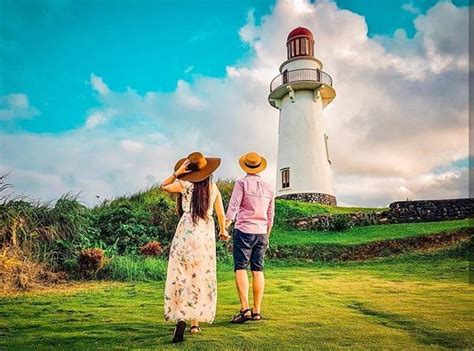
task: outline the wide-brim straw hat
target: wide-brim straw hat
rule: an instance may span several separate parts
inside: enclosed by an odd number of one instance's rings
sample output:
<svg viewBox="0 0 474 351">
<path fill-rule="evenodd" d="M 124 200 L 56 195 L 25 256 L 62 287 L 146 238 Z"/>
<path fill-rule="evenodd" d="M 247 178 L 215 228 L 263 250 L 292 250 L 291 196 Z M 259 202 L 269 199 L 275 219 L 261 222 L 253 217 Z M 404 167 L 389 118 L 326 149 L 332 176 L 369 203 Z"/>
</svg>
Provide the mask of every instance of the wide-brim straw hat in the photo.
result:
<svg viewBox="0 0 474 351">
<path fill-rule="evenodd" d="M 255 152 L 250 152 L 241 156 L 239 160 L 239 163 L 242 169 L 246 172 L 250 174 L 256 174 L 261 172 L 266 168 L 267 164 L 267 162 L 265 158 Z"/>
<path fill-rule="evenodd" d="M 206 157 L 200 152 L 193 152 L 185 158 L 180 159 L 175 165 L 174 168 L 175 172 L 179 168 L 186 159 L 191 160 L 187 168 L 192 171 L 179 176 L 180 180 L 188 181 L 196 183 L 201 181 L 209 177 L 219 166 L 221 162 L 221 158 L 216 158 Z"/>
</svg>

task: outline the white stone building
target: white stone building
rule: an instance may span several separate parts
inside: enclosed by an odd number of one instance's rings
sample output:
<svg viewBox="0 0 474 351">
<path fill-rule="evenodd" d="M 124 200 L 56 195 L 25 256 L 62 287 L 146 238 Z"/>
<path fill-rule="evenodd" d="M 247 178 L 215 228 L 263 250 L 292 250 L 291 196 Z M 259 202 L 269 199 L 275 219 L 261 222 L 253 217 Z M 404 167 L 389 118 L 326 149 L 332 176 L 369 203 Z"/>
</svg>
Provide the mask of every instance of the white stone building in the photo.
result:
<svg viewBox="0 0 474 351">
<path fill-rule="evenodd" d="M 269 103 L 280 110 L 277 176 L 277 197 L 336 205 L 336 198 L 333 191 L 331 177 L 331 163 L 325 121 L 323 117 L 323 110 L 335 97 L 335 91 L 332 86 L 332 78 L 322 70 L 322 62 L 314 57 L 314 40 L 311 31 L 303 27 L 299 27 L 290 32 L 287 41 L 287 59 L 280 67 L 280 74 L 270 84 Z"/>
</svg>

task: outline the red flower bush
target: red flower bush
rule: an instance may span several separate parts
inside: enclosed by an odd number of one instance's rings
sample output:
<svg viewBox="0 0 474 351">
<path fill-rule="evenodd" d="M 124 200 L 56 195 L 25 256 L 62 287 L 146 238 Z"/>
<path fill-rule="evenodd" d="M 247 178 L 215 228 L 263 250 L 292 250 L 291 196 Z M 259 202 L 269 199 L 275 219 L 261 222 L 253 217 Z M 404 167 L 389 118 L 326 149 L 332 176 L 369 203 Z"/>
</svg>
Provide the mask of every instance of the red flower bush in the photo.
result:
<svg viewBox="0 0 474 351">
<path fill-rule="evenodd" d="M 140 253 L 145 256 L 158 256 L 162 254 L 163 250 L 163 249 L 160 243 L 156 241 L 152 241 L 147 243 L 140 247 Z"/>
<path fill-rule="evenodd" d="M 103 250 L 96 248 L 92 248 L 90 249 L 86 249 L 82 251 L 79 255 L 78 260 L 78 268 L 79 272 L 83 275 L 92 275 L 94 274 L 105 265 L 105 256 Z"/>
</svg>

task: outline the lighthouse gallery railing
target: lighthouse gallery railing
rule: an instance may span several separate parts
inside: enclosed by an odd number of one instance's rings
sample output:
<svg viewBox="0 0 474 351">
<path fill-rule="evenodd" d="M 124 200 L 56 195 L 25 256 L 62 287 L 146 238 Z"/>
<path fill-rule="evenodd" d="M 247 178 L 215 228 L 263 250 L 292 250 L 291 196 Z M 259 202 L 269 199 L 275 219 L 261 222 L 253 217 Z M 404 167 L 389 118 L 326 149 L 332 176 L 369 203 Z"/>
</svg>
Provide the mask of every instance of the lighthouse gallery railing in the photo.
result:
<svg viewBox="0 0 474 351">
<path fill-rule="evenodd" d="M 332 79 L 330 75 L 325 72 L 318 69 L 296 69 L 294 70 L 284 71 L 283 73 L 274 78 L 270 84 L 270 92 L 274 91 L 277 88 L 284 85 L 296 82 L 307 81 L 318 82 L 332 86 Z"/>
</svg>

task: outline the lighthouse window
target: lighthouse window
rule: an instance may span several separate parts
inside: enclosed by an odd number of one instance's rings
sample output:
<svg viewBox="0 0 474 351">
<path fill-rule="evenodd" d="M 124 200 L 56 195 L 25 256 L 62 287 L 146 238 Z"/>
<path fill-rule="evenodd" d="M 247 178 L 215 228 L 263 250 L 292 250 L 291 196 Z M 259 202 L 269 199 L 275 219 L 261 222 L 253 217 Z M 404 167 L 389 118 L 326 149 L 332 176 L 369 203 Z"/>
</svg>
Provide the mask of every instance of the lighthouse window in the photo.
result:
<svg viewBox="0 0 474 351">
<path fill-rule="evenodd" d="M 282 188 L 289 188 L 290 186 L 290 172 L 289 168 L 286 168 L 281 170 L 282 180 Z"/>
<path fill-rule="evenodd" d="M 329 156 L 328 145 L 328 137 L 325 133 L 324 135 L 324 138 L 326 151 L 327 159 L 329 163 L 330 165 L 331 163 L 331 161 Z"/>
<path fill-rule="evenodd" d="M 307 48 L 306 44 L 307 40 L 305 37 L 302 41 L 302 55 L 306 55 L 307 54 L 306 51 L 306 46 Z"/>
</svg>

